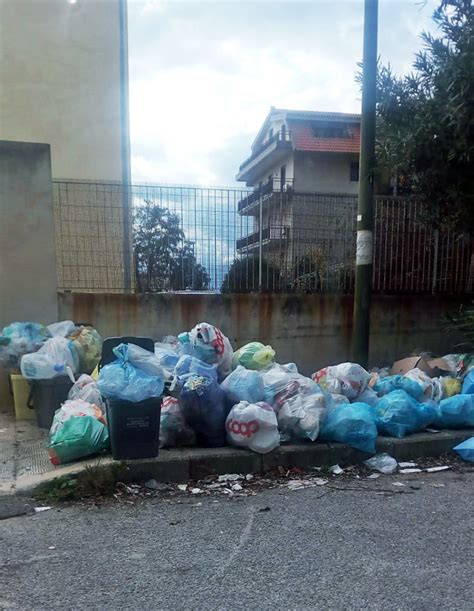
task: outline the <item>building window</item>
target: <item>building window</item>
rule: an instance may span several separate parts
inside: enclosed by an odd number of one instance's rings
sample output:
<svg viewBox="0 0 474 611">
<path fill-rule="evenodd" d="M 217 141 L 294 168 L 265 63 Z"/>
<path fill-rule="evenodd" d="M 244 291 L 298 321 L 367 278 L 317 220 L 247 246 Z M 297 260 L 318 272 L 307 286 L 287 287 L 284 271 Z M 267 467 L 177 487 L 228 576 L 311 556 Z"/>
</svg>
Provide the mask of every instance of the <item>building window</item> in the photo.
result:
<svg viewBox="0 0 474 611">
<path fill-rule="evenodd" d="M 329 138 L 348 139 L 352 139 L 353 135 L 351 130 L 348 126 L 342 125 L 333 125 L 325 123 L 313 123 L 312 128 L 313 136 L 317 138 Z"/>
<path fill-rule="evenodd" d="M 350 165 L 350 181 L 359 181 L 359 162 L 355 161 L 352 161 Z"/>
</svg>

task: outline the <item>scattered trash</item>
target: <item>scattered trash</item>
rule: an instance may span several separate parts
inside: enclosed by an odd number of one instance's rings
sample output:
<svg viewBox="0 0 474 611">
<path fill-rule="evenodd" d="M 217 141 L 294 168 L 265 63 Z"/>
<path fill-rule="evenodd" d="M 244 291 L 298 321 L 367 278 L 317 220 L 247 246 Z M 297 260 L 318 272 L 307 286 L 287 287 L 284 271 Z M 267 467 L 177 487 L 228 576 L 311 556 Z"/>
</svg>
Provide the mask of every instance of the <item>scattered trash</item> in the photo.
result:
<svg viewBox="0 0 474 611">
<path fill-rule="evenodd" d="M 398 465 L 401 468 L 412 468 L 417 467 L 417 464 L 414 462 L 411 461 L 407 462 L 399 462 Z"/>
<path fill-rule="evenodd" d="M 472 437 L 467 440 L 459 444 L 453 448 L 459 455 L 462 459 L 470 462 L 474 462 L 474 437 Z"/>
<path fill-rule="evenodd" d="M 243 486 L 237 483 L 231 486 L 231 490 L 234 492 L 238 492 L 243 490 Z"/>
<path fill-rule="evenodd" d="M 400 471 L 399 472 L 403 474 L 410 474 L 421 473 L 422 471 L 422 469 L 416 468 L 408 468 L 404 469 L 400 469 Z"/>
<path fill-rule="evenodd" d="M 329 480 L 321 478 L 316 478 L 313 480 L 317 487 L 318 486 L 323 486 L 330 482 L 329 481 Z"/>
<path fill-rule="evenodd" d="M 42 507 L 34 507 L 34 512 L 36 513 L 40 513 L 51 509 L 53 508 L 49 506 L 46 506 Z"/>
<path fill-rule="evenodd" d="M 300 480 L 291 480 L 287 483 L 287 487 L 291 490 L 297 490 L 313 486 L 315 485 L 313 481 L 309 480 L 302 479 Z"/>
<path fill-rule="evenodd" d="M 183 522 L 181 521 L 183 520 L 175 520 L 177 521 L 170 522 L 171 527 L 172 526 L 177 525 Z"/>
<path fill-rule="evenodd" d="M 445 484 L 441 483 L 433 483 L 432 486 L 436 488 L 441 488 L 445 487 Z"/>
<path fill-rule="evenodd" d="M 332 474 L 337 475 L 344 473 L 344 471 L 338 464 L 331 466 L 330 469 L 329 469 Z"/>
<path fill-rule="evenodd" d="M 157 482 L 154 478 L 149 480 L 145 482 L 145 487 L 152 490 L 160 491 L 164 491 L 169 490 L 169 485 L 165 483 L 161 482 Z"/>
<path fill-rule="evenodd" d="M 218 476 L 218 482 L 223 482 L 236 481 L 242 479 L 243 479 L 242 475 L 236 474 L 224 474 Z"/>
<path fill-rule="evenodd" d="M 202 494 L 204 491 L 202 489 L 198 488 L 192 488 L 191 490 L 191 494 Z"/>
<path fill-rule="evenodd" d="M 394 486 L 401 487 L 405 487 L 405 484 L 401 482 L 395 481 L 396 482 L 392 482 L 393 487 Z"/>
<path fill-rule="evenodd" d="M 384 474 L 391 474 L 396 470 L 397 466 L 397 461 L 393 457 L 386 453 L 382 453 L 384 454 L 379 454 L 365 461 L 364 460 L 364 464 L 370 468 Z"/>
<path fill-rule="evenodd" d="M 202 502 L 199 502 L 194 505 L 196 507 L 200 507 L 202 506 Z"/>
<path fill-rule="evenodd" d="M 55 550 L 56 548 L 56 546 L 50 546 L 49 545 L 48 550 Z"/>
<path fill-rule="evenodd" d="M 178 484 L 178 486 L 177 486 L 179 490 L 183 492 L 187 491 L 187 485 L 183 484 Z"/>
<path fill-rule="evenodd" d="M 254 479 L 254 478 L 253 474 L 250 473 L 246 475 L 245 479 L 248 481 L 250 481 Z"/>
<path fill-rule="evenodd" d="M 437 466 L 433 467 L 427 468 L 424 470 L 428 473 L 432 473 L 444 471 L 450 469 L 450 466 Z"/>
<path fill-rule="evenodd" d="M 382 475 L 379 473 L 374 473 L 370 475 L 366 478 L 368 479 L 372 479 L 373 480 L 377 479 Z"/>
<path fill-rule="evenodd" d="M 258 511 L 259 512 L 266 512 L 271 511 L 271 508 L 268 506 L 264 506 L 266 507 L 259 508 Z"/>
</svg>

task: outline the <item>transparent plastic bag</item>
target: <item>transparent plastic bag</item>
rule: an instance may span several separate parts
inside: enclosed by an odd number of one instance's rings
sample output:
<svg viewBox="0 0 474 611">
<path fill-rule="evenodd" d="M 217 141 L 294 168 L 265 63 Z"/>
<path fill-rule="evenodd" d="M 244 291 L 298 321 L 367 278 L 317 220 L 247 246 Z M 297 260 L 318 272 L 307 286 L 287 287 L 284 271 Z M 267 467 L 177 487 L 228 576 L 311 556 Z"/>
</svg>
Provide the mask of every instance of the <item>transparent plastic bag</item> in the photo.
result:
<svg viewBox="0 0 474 611">
<path fill-rule="evenodd" d="M 302 395 L 298 394 L 286 400 L 277 412 L 278 425 L 283 436 L 289 439 L 309 439 L 314 442 L 318 436 L 322 422 L 324 422 L 328 409 L 332 404 L 332 398 L 328 393 L 320 389 L 319 391 L 308 395 Z"/>
<path fill-rule="evenodd" d="M 163 399 L 160 418 L 160 425 L 159 440 L 160 448 L 166 448 L 182 446 L 190 446 L 196 444 L 196 436 L 194 432 L 186 422 L 179 400 L 177 398 L 168 396 Z"/>
<path fill-rule="evenodd" d="M 398 463 L 396 459 L 386 453 L 382 453 L 375 456 L 365 461 L 364 460 L 364 464 L 370 468 L 384 474 L 389 474 L 393 473 L 397 469 Z"/>
<path fill-rule="evenodd" d="M 279 446 L 280 442 L 280 438 L 278 427 L 277 418 L 271 406 L 263 402 L 251 403 L 245 401 L 241 401 L 232 408 L 226 420 L 227 440 L 229 444 L 240 447 L 247 448 L 257 453 L 264 454 L 270 452 Z"/>
<path fill-rule="evenodd" d="M 154 346 L 154 351 L 157 358 L 161 366 L 166 369 L 172 371 L 177 364 L 179 360 L 181 355 L 176 349 L 173 345 L 161 342 L 156 342 Z"/>
<path fill-rule="evenodd" d="M 350 404 L 349 400 L 345 395 L 337 394 L 332 393 L 331 396 L 333 400 L 335 405 L 346 404 Z"/>
<path fill-rule="evenodd" d="M 452 429 L 467 427 L 474 427 L 474 394 L 460 394 L 440 401 L 437 408 L 436 417 L 433 423 L 434 427 Z"/>
<path fill-rule="evenodd" d="M 415 400 L 403 390 L 395 390 L 381 398 L 375 408 L 377 415 L 377 425 L 378 429 L 381 434 L 398 438 L 402 438 L 408 434 L 420 431 L 432 424 L 436 416 L 436 406 L 432 402 L 422 403 Z"/>
<path fill-rule="evenodd" d="M 15 322 L 3 328 L 0 337 L 0 366 L 15 368 L 18 367 L 22 356 L 26 354 L 34 353 L 41 348 L 45 341 L 52 336 L 45 325 L 32 322 Z"/>
<path fill-rule="evenodd" d="M 67 320 L 48 325 L 48 330 L 52 337 L 61 337 L 66 338 L 77 330 L 77 328 L 73 321 Z"/>
<path fill-rule="evenodd" d="M 319 393 L 320 387 L 314 381 L 296 372 L 289 371 L 287 367 L 275 363 L 273 366 L 266 370 L 262 370 L 261 374 L 264 386 L 264 401 L 273 406 L 276 412 L 287 399 L 297 394 L 307 395 L 313 393 Z"/>
<path fill-rule="evenodd" d="M 79 360 L 76 352 L 70 341 L 62 337 L 55 337 L 47 340 L 38 351 L 31 354 L 24 355 L 21 359 L 21 372 L 24 377 L 28 379 L 51 379 L 58 376 L 67 375 L 74 381 L 73 374 L 78 371 Z"/>
<path fill-rule="evenodd" d="M 233 356 L 232 366 L 234 369 L 239 365 L 251 370 L 262 370 L 272 365 L 274 361 L 275 353 L 272 347 L 268 345 L 266 346 L 259 342 L 250 342 L 236 351 Z"/>
<path fill-rule="evenodd" d="M 159 377 L 165 380 L 171 376 L 171 372 L 163 367 L 162 366 L 159 359 L 154 353 L 132 343 L 126 345 L 122 344 L 120 349 L 114 349 L 114 354 L 118 355 L 118 353 L 135 367 L 136 367 L 148 375 Z"/>
<path fill-rule="evenodd" d="M 373 408 L 364 403 L 341 404 L 333 408 L 328 410 L 326 418 L 321 428 L 319 438 L 324 440 L 345 443 L 354 448 L 367 453 L 375 453 L 377 434 L 376 416 Z"/>
<path fill-rule="evenodd" d="M 259 373 L 256 371 L 249 370 L 242 366 L 238 365 L 236 369 L 220 384 L 228 400 L 233 406 L 241 401 L 245 401 L 249 403 L 257 403 L 263 401 L 264 397 L 264 388 L 263 381 Z"/>
<path fill-rule="evenodd" d="M 421 400 L 425 389 L 416 380 L 400 375 L 392 375 L 383 378 L 377 381 L 373 388 L 377 395 L 381 397 L 395 390 L 403 390 L 412 397 L 417 400 Z"/>
<path fill-rule="evenodd" d="M 443 389 L 439 379 L 430 377 L 420 369 L 416 368 L 407 372 L 404 377 L 416 382 L 423 388 L 423 395 L 425 399 L 430 399 L 436 401 L 436 402 L 442 399 L 443 393 Z"/>
<path fill-rule="evenodd" d="M 80 399 L 86 402 L 99 406 L 105 414 L 105 406 L 103 402 L 102 397 L 96 382 L 92 377 L 86 374 L 82 374 L 71 388 L 68 394 L 68 400 Z"/>
<path fill-rule="evenodd" d="M 79 357 L 79 372 L 89 374 L 93 371 L 100 361 L 102 348 L 102 339 L 97 330 L 92 327 L 86 326 L 81 326 L 68 337 L 73 343 Z"/>
<path fill-rule="evenodd" d="M 128 359 L 129 348 L 132 344 L 121 344 L 113 349 L 117 360 L 101 368 L 97 382 L 98 387 L 101 393 L 105 398 L 114 399 L 119 399 L 137 403 L 153 397 L 159 397 L 163 394 L 164 386 L 164 378 L 156 375 L 150 375 L 141 369 L 133 365 Z"/>
<path fill-rule="evenodd" d="M 205 376 L 217 381 L 218 375 L 216 365 L 210 365 L 193 356 L 187 355 L 183 355 L 179 359 L 174 369 L 174 375 L 181 377 L 191 374 L 195 374 L 201 376 Z"/>
<path fill-rule="evenodd" d="M 195 432 L 199 444 L 209 447 L 219 447 L 225 445 L 225 425 L 226 413 L 224 401 L 224 393 L 217 382 L 208 377 L 191 374 L 186 379 L 181 389 L 179 398 L 186 421 Z"/>
<path fill-rule="evenodd" d="M 353 400 L 366 389 L 371 375 L 362 367 L 355 363 L 348 362 L 333 366 L 327 367 L 315 373 L 311 376 L 314 381 L 321 385 L 321 387 L 331 393 L 338 394 L 342 394 Z"/>
<path fill-rule="evenodd" d="M 230 373 L 233 355 L 233 350 L 229 340 L 219 328 L 204 322 L 198 324 L 188 333 L 183 333 L 178 336 L 180 342 L 185 353 L 195 357 L 208 364 L 217 364 L 218 373 L 222 379 Z"/>
</svg>

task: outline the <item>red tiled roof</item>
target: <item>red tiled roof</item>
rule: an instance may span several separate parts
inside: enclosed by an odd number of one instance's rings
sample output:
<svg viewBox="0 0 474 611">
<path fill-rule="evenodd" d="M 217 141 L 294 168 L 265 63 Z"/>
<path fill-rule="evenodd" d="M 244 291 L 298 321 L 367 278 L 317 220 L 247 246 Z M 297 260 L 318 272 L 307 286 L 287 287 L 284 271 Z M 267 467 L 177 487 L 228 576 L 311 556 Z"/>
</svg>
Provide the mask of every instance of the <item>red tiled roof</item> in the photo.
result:
<svg viewBox="0 0 474 611">
<path fill-rule="evenodd" d="M 330 120 L 343 120 L 341 121 L 354 120 L 360 122 L 361 115 L 357 113 L 350 113 L 327 111 L 315 111 L 301 110 L 285 109 L 273 108 L 271 112 L 278 113 L 285 113 L 287 120 L 298 119 Z"/>
<path fill-rule="evenodd" d="M 359 153 L 360 147 L 360 123 L 344 122 L 352 133 L 352 138 L 319 138 L 314 136 L 312 126 L 313 122 L 306 120 L 288 120 L 287 122 L 293 144 L 295 150 L 310 152 Z M 342 113 L 324 113 L 325 115 L 336 114 L 340 114 L 345 117 Z M 352 117 L 356 118 L 357 114 Z"/>
</svg>

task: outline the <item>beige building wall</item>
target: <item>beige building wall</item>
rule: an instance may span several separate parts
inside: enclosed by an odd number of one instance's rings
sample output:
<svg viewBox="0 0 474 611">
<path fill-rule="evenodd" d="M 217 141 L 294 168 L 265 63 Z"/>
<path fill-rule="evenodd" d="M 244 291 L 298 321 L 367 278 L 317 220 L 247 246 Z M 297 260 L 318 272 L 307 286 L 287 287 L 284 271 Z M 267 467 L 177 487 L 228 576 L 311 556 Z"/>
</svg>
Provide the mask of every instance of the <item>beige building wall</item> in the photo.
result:
<svg viewBox="0 0 474 611">
<path fill-rule="evenodd" d="M 74 4 L 69 0 L 0 0 L 0 139 L 51 144 L 53 179 L 120 181 L 129 177 L 128 106 L 127 100 L 128 76 L 126 66 L 122 65 L 122 73 L 126 75 L 125 88 L 121 84 L 121 38 L 124 42 L 126 59 L 126 19 L 120 18 L 120 11 L 125 9 L 120 0 L 77 0 Z"/>
<path fill-rule="evenodd" d="M 296 152 L 294 164 L 294 187 L 296 192 L 350 194 L 357 195 L 358 191 L 358 181 L 350 181 L 350 166 L 352 161 L 357 162 L 359 156 L 355 154 L 327 153 L 310 153 Z"/>
</svg>

